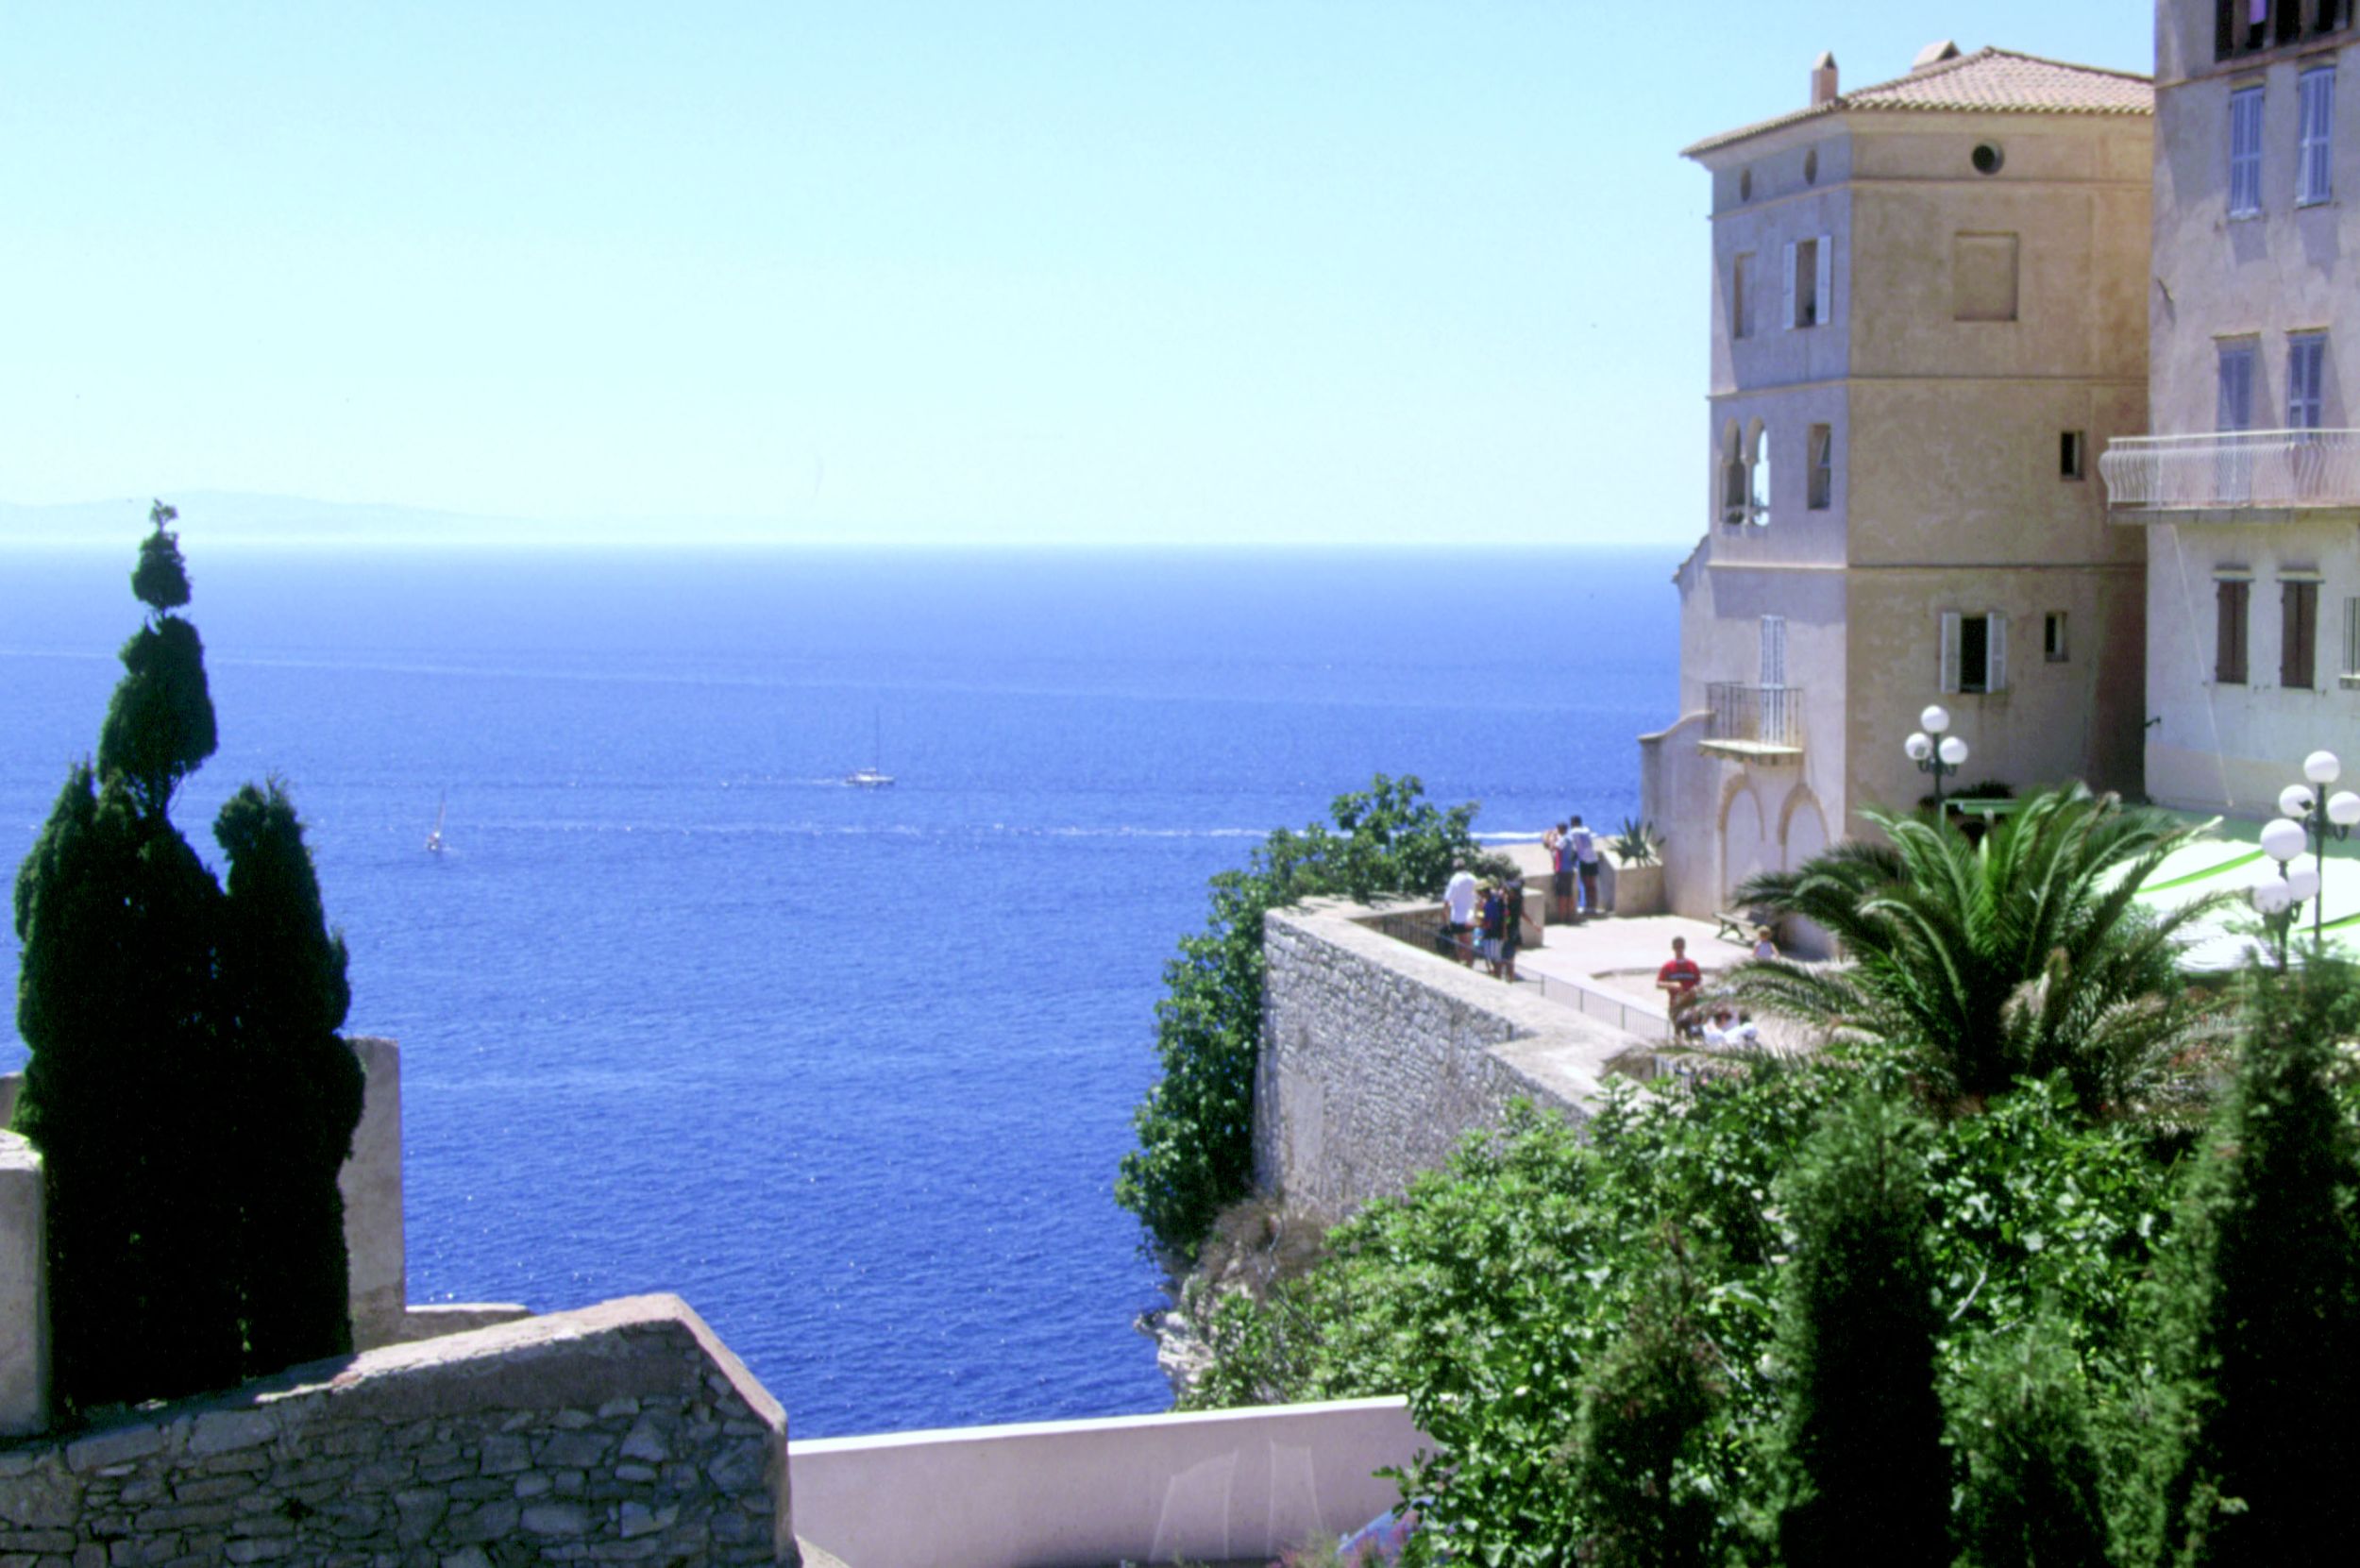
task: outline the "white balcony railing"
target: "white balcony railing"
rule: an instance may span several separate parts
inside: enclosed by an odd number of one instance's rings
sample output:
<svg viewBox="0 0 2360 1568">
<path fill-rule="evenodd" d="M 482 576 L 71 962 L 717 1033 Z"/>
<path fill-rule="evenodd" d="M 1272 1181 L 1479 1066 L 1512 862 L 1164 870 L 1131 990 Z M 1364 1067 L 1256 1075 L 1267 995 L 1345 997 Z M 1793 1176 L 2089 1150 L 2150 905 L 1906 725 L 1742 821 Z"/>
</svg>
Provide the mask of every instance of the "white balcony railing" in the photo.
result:
<svg viewBox="0 0 2360 1568">
<path fill-rule="evenodd" d="M 1802 746 L 1801 687 L 1728 683 L 1711 683 L 1707 687 L 1710 715 L 1705 738 L 1709 741 L 1735 741 L 1791 748 Z"/>
<path fill-rule="evenodd" d="M 2193 511 L 2360 507 L 2360 430 L 2280 430 L 2115 439 L 2099 460 L 2110 508 L 2116 511 Z"/>
</svg>

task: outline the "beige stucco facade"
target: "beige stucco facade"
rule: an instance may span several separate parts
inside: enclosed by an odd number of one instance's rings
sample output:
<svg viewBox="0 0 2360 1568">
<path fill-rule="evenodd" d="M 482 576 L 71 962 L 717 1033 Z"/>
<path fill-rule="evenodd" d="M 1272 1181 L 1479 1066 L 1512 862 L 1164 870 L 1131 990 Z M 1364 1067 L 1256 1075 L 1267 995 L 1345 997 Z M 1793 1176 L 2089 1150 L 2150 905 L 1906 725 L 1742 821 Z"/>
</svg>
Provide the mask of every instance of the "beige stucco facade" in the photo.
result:
<svg viewBox="0 0 2360 1568">
<path fill-rule="evenodd" d="M 2267 816 L 2308 752 L 2320 747 L 2360 755 L 2360 678 L 2346 625 L 2360 586 L 2360 390 L 2340 363 L 2360 334 L 2360 119 L 2354 30 L 2340 8 L 2272 0 L 2259 41 L 2240 30 L 2225 48 L 2212 0 L 2162 0 L 2157 8 L 2149 398 L 2152 440 L 2116 447 L 2105 465 L 2118 524 L 2149 539 L 2148 663 L 2151 714 L 2144 760 L 2149 792 L 2163 804 Z M 2324 200 L 2301 189 L 2303 77 L 2325 69 L 2340 93 L 2326 127 Z M 2254 356 L 2246 439 L 2219 445 L 2223 348 L 2242 345 Z M 2232 201 L 2233 97 L 2258 91 L 2260 116 L 2244 148 L 2255 183 Z M 2317 410 L 2301 409 L 2289 359 L 2303 336 L 2325 339 Z M 2223 659 L 2223 583 L 2245 601 L 2244 670 Z M 2290 659 L 2284 622 L 2309 597 L 2310 634 Z M 2284 489 L 2273 492 L 2267 465 L 2288 455 Z"/>
<path fill-rule="evenodd" d="M 1681 716 L 1642 745 L 1647 814 L 1664 835 L 1668 898 L 1682 914 L 1729 907 L 1729 891 L 1753 871 L 1791 867 L 1863 826 L 1863 804 L 1912 805 L 1930 785 L 1901 750 L 1926 704 L 1944 702 L 1972 751 L 1962 783 L 2139 784 L 2145 649 L 2144 533 L 2109 525 L 2095 459 L 2110 438 L 2146 426 L 2146 287 L 2152 130 L 2147 114 L 1878 107 L 1869 93 L 1690 150 L 1712 176 L 1713 334 L 1707 439 L 1700 445 L 1704 536 L 1677 575 L 1682 627 Z M 1961 665 L 1946 613 L 1981 623 L 1967 635 L 1983 681 Z M 1933 62 L 1932 76 L 1978 69 L 1981 57 Z M 2140 85 L 2091 73 L 2141 105 Z M 2053 615 L 2063 643 L 2052 662 L 2045 636 Z"/>
</svg>

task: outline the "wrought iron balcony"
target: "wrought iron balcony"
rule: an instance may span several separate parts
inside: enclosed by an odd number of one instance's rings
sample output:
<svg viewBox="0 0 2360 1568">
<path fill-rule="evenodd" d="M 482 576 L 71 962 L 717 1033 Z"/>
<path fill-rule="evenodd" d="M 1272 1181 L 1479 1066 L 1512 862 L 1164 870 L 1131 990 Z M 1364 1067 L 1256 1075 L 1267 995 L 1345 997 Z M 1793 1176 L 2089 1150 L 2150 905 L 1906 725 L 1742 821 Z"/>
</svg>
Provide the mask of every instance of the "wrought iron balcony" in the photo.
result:
<svg viewBox="0 0 2360 1568">
<path fill-rule="evenodd" d="M 1802 687 L 1729 683 L 1712 683 L 1707 686 L 1709 717 L 1703 742 L 1707 748 L 1756 754 L 1799 751 L 1803 743 Z"/>
<path fill-rule="evenodd" d="M 2124 438 L 2112 440 L 2099 464 L 2113 513 L 2182 513 L 2360 509 L 2360 430 L 2279 430 Z"/>
</svg>

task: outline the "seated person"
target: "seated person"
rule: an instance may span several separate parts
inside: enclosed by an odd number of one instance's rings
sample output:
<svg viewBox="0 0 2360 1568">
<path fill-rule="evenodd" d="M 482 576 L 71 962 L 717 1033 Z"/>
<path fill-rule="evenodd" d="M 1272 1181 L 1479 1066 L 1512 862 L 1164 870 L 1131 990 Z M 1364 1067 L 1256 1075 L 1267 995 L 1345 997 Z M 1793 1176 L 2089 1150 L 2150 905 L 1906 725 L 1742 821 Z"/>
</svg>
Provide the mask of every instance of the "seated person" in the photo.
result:
<svg viewBox="0 0 2360 1568">
<path fill-rule="evenodd" d="M 1703 1028 L 1704 1042 L 1711 1048 L 1740 1050 L 1759 1045 L 1759 1031 L 1747 1013 L 1741 1011 L 1729 1001 L 1723 999 L 1712 1007 L 1711 1021 Z"/>
</svg>

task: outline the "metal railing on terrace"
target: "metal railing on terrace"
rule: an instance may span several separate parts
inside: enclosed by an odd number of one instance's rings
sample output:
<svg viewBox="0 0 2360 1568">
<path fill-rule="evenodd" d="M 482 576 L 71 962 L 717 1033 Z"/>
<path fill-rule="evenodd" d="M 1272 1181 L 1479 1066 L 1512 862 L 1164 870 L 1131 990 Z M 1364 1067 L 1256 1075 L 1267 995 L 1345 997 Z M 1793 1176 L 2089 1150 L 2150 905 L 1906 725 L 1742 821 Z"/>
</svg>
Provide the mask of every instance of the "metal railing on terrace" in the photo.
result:
<svg viewBox="0 0 2360 1568">
<path fill-rule="evenodd" d="M 1738 741 L 1795 748 L 1802 745 L 1802 687 L 1715 682 L 1708 685 L 1709 719 L 1705 738 L 1711 741 Z"/>
<path fill-rule="evenodd" d="M 2277 430 L 2120 438 L 2112 441 L 2099 463 L 2113 511 L 2172 511 L 2360 507 L 2360 430 Z"/>
</svg>

